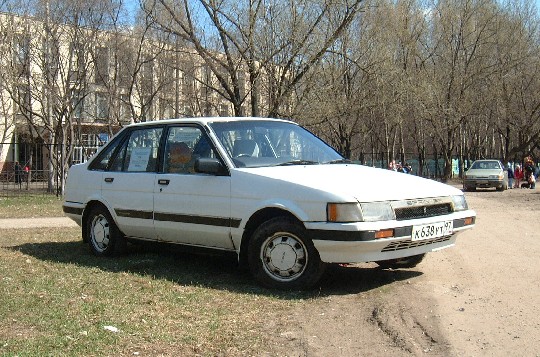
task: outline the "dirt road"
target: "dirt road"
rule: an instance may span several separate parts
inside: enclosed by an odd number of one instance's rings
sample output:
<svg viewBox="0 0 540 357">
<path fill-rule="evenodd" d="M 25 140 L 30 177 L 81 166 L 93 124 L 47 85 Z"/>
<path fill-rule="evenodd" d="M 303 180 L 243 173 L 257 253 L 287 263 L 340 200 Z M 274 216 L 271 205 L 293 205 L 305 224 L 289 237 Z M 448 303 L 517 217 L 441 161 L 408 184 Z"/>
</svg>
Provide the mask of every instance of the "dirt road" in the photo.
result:
<svg viewBox="0 0 540 357">
<path fill-rule="evenodd" d="M 540 356 L 540 190 L 516 189 L 503 192 L 483 191 L 466 194 L 470 207 L 476 210 L 478 216 L 475 229 L 461 234 L 455 247 L 429 254 L 419 266 L 413 269 L 383 272 L 368 264 L 355 267 L 344 268 L 335 275 L 337 281 L 327 283 L 329 293 L 309 304 L 309 314 L 303 305 L 293 312 L 280 327 L 282 332 L 275 339 L 283 345 L 283 353 L 287 355 L 312 356 L 401 356 L 422 355 L 445 356 Z M 346 286 L 340 294 L 341 285 Z"/>
</svg>

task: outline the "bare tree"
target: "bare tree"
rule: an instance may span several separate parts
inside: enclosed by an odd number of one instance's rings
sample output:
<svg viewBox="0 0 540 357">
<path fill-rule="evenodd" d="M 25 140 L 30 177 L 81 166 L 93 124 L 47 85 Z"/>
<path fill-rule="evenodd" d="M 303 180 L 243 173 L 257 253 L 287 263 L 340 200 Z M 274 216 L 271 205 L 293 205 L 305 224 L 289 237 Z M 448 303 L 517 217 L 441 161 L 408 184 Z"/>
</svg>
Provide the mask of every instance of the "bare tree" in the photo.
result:
<svg viewBox="0 0 540 357">
<path fill-rule="evenodd" d="M 247 97 L 251 100 L 251 114 L 256 115 L 260 114 L 259 99 L 261 82 L 267 82 L 268 98 L 267 114 L 271 116 L 280 116 L 280 107 L 285 107 L 298 83 L 322 57 L 326 51 L 351 22 L 360 9 L 361 0 L 349 1 L 328 1 L 317 3 L 294 0 L 285 2 L 273 1 L 249 1 L 245 6 L 232 1 L 199 0 L 195 1 L 183 0 L 176 2 L 165 0 L 155 0 L 144 7 L 148 13 L 156 13 L 155 18 L 163 30 L 172 33 L 191 45 L 217 80 L 218 86 L 210 86 L 213 90 L 232 104 L 235 116 L 244 115 L 244 109 Z M 248 76 L 249 89 L 245 85 L 245 72 Z M 266 77 L 263 81 L 259 80 L 262 74 Z M 335 15 L 338 8 L 340 17 Z M 338 18 L 331 21 L 332 16 Z"/>
<path fill-rule="evenodd" d="M 87 93 L 86 72 L 89 67 L 83 56 L 95 37 L 95 32 L 81 26 L 96 20 L 96 15 L 86 13 L 75 4 L 69 4 L 62 2 L 47 2 L 35 9 L 34 17 L 19 16 L 13 25 L 19 30 L 11 40 L 16 55 L 7 54 L 6 62 L 11 81 L 6 86 L 15 107 L 15 117 L 24 120 L 28 128 L 28 136 L 34 143 L 41 143 L 48 148 L 47 163 L 49 174 L 49 191 L 53 191 L 55 187 L 59 188 L 58 195 L 62 193 L 66 170 L 71 160 L 72 143 L 76 140 L 75 113 Z"/>
</svg>

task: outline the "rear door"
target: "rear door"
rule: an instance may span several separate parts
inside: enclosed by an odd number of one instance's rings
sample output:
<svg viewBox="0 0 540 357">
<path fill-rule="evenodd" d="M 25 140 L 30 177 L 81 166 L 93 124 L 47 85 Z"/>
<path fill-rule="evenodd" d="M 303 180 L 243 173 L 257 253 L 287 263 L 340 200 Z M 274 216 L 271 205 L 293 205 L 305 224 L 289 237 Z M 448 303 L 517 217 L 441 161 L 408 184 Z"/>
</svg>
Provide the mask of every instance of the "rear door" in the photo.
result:
<svg viewBox="0 0 540 357">
<path fill-rule="evenodd" d="M 153 223 L 153 215 L 154 203 L 153 198 L 159 146 L 164 127 L 141 127 L 131 131 L 128 138 L 124 141 L 112 160 L 107 171 L 102 174 L 102 197 L 112 209 L 120 230 L 128 236 L 146 239 L 156 239 Z"/>
</svg>

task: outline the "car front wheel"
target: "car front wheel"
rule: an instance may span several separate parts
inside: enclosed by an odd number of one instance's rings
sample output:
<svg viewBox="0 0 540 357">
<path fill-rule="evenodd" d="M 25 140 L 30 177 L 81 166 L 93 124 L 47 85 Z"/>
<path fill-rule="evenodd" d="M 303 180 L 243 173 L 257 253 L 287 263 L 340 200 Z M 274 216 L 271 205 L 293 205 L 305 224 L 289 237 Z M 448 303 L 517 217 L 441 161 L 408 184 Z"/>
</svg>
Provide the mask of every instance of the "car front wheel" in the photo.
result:
<svg viewBox="0 0 540 357">
<path fill-rule="evenodd" d="M 319 255 L 312 242 L 307 236 L 305 228 L 293 220 L 285 217 L 277 217 L 262 224 L 254 233 L 248 247 L 249 265 L 252 275 L 263 285 L 270 288 L 285 289 L 308 289 L 314 286 L 320 279 L 325 269 L 325 265 L 320 259 Z"/>
<path fill-rule="evenodd" d="M 117 227 L 108 210 L 101 206 L 97 206 L 92 209 L 86 221 L 86 235 L 90 244 L 92 253 L 97 256 L 107 256 L 120 255 L 126 252 L 126 243 L 125 239 Z"/>
</svg>

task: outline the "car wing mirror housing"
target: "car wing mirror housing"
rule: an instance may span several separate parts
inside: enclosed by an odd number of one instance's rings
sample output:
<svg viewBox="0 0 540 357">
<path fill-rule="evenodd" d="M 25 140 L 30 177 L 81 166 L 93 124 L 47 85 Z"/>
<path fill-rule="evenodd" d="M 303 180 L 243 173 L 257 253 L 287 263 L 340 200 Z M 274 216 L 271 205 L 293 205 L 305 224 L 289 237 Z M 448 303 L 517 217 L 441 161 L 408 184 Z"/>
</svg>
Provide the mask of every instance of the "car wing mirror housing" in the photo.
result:
<svg viewBox="0 0 540 357">
<path fill-rule="evenodd" d="M 221 161 L 215 158 L 197 158 L 194 165 L 195 172 L 200 173 L 213 175 L 220 176 L 225 176 L 229 174 L 225 166 L 221 162 Z"/>
</svg>

